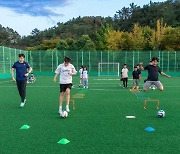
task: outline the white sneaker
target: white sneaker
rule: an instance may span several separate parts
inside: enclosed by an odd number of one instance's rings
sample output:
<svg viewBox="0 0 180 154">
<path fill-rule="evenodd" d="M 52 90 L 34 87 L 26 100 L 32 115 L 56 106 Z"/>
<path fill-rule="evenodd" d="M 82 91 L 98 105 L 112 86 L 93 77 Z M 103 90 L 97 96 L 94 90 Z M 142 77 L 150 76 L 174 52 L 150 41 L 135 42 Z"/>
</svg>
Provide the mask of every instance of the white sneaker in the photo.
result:
<svg viewBox="0 0 180 154">
<path fill-rule="evenodd" d="M 61 116 L 62 112 L 62 108 L 59 107 L 59 110 L 58 112 Z"/>
<path fill-rule="evenodd" d="M 23 102 L 21 102 L 20 107 L 24 107 L 25 103 Z"/>
<path fill-rule="evenodd" d="M 87 88 L 85 86 L 82 88 Z"/>
<path fill-rule="evenodd" d="M 85 87 L 88 88 L 88 87 L 89 86 Z"/>
<path fill-rule="evenodd" d="M 66 111 L 69 112 L 70 112 L 69 106 L 66 106 Z"/>
<path fill-rule="evenodd" d="M 26 98 L 24 101 L 25 102 L 21 102 L 20 107 L 24 107 L 26 102 Z"/>
</svg>

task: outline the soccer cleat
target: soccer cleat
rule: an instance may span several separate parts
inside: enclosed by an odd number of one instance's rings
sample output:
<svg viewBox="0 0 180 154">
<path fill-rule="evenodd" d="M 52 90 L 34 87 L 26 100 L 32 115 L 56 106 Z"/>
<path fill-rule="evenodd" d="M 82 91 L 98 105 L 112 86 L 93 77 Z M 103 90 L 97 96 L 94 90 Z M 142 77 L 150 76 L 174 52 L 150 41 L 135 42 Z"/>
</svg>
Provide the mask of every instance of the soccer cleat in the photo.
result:
<svg viewBox="0 0 180 154">
<path fill-rule="evenodd" d="M 66 106 L 66 111 L 69 112 L 70 112 L 69 106 Z"/>
</svg>

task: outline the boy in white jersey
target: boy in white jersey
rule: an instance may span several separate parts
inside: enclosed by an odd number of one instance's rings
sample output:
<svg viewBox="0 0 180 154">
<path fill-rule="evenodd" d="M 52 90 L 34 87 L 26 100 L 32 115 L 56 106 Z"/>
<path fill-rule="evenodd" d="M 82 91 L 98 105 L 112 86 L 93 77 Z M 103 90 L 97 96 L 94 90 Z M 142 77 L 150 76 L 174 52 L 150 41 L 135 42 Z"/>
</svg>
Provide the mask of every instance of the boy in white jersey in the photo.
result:
<svg viewBox="0 0 180 154">
<path fill-rule="evenodd" d="M 88 74 L 87 67 L 84 67 L 83 69 L 82 76 L 83 80 L 83 84 L 84 88 L 88 88 Z"/>
<path fill-rule="evenodd" d="M 66 111 L 69 112 L 70 112 L 69 107 L 70 96 L 70 92 L 72 85 L 72 75 L 76 75 L 77 72 L 76 71 L 75 67 L 70 63 L 71 59 L 69 57 L 65 57 L 64 59 L 64 63 L 59 65 L 56 70 L 55 73 L 56 73 L 54 77 L 54 82 L 56 82 L 56 80 L 59 74 L 60 74 L 60 93 L 59 104 L 60 102 L 59 108 L 59 112 L 61 116 L 62 113 L 62 105 L 65 93 L 66 93 Z"/>
<path fill-rule="evenodd" d="M 79 71 L 80 79 L 80 83 L 79 88 L 82 84 L 82 78 L 83 66 L 81 66 Z"/>
</svg>

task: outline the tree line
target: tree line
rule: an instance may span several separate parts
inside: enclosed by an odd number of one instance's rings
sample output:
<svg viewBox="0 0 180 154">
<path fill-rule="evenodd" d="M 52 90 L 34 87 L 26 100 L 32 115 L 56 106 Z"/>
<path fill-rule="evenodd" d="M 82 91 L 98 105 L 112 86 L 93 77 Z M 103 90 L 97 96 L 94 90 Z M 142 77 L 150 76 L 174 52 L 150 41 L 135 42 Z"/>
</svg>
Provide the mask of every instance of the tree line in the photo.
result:
<svg viewBox="0 0 180 154">
<path fill-rule="evenodd" d="M 5 37 L 2 36 L 6 34 L 0 35 L 0 41 L 0 45 L 12 46 L 12 45 L 22 49 L 35 50 L 50 50 L 54 49 L 63 50 L 127 50 L 180 50 L 180 0 L 168 0 L 164 2 L 152 2 L 142 7 L 138 6 L 133 3 L 131 3 L 129 7 L 124 7 L 120 10 L 115 13 L 114 17 L 103 17 L 99 16 L 95 17 L 82 17 L 74 18 L 64 23 L 57 23 L 57 25 L 48 29 L 41 31 L 37 29 L 37 28 L 33 30 L 29 36 L 20 37 L 17 32 L 13 31 L 9 32 L 0 26 L 0 34 L 4 31 L 9 35 Z"/>
</svg>

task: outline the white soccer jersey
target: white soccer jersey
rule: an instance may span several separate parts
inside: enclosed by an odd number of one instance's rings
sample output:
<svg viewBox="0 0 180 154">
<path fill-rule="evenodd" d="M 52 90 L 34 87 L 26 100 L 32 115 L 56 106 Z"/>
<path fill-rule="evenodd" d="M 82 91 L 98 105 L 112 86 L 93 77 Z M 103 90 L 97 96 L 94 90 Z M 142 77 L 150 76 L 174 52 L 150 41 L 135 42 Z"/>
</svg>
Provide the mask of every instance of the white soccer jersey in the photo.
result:
<svg viewBox="0 0 180 154">
<path fill-rule="evenodd" d="M 72 75 L 71 77 L 70 73 L 76 73 L 76 71 L 75 67 L 71 64 L 70 64 L 67 66 L 64 65 L 64 63 L 62 64 L 60 64 L 57 68 L 55 72 L 56 74 L 60 74 L 60 84 L 68 84 L 72 83 Z"/>
<path fill-rule="evenodd" d="M 82 73 L 82 77 L 87 79 L 88 77 L 88 71 L 83 71 Z"/>
<path fill-rule="evenodd" d="M 128 78 L 128 69 L 127 68 L 123 68 L 122 71 L 122 78 Z"/>
<path fill-rule="evenodd" d="M 82 75 L 83 69 L 82 67 L 79 71 L 80 77 L 81 79 L 82 77 Z"/>
</svg>

